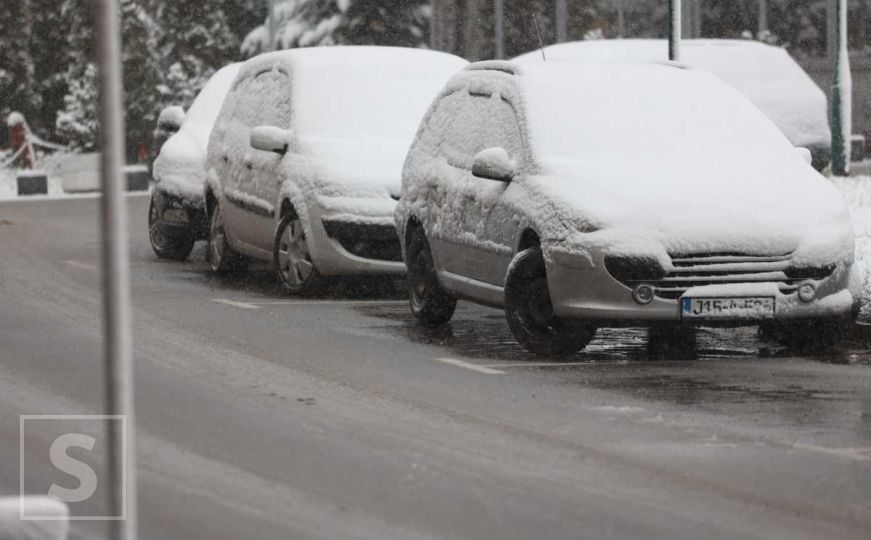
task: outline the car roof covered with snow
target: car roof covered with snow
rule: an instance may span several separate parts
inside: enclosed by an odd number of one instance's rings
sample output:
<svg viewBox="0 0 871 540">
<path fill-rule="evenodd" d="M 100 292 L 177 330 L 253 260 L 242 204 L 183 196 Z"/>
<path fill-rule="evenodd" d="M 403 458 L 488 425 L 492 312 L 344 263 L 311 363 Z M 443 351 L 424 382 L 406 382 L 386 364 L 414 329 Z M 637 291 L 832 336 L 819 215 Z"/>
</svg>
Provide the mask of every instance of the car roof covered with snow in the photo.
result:
<svg viewBox="0 0 871 540">
<path fill-rule="evenodd" d="M 364 138 L 379 138 L 410 141 L 426 108 L 447 79 L 469 62 L 450 54 L 422 49 L 370 46 L 331 46 L 293 49 L 262 54 L 246 62 L 237 80 L 270 69 L 284 69 L 290 77 L 292 89 L 293 131 L 301 137 Z"/>
<path fill-rule="evenodd" d="M 199 93 L 185 115 L 179 131 L 171 136 L 162 146 L 159 155 L 154 164 L 154 177 L 160 179 L 163 188 L 179 196 L 196 199 L 202 196 L 202 186 L 205 175 L 205 164 L 210 134 L 220 111 L 224 100 L 233 83 L 242 63 L 233 63 L 222 68 L 213 75 Z"/>
<path fill-rule="evenodd" d="M 681 41 L 681 63 L 691 67 L 708 71 L 742 93 L 766 114 L 787 136 L 795 146 L 830 146 L 826 95 L 783 48 L 748 40 L 696 39 Z M 666 61 L 668 57 L 668 40 L 644 39 L 616 39 L 612 40 L 594 40 L 563 43 L 545 47 L 545 53 L 548 61 L 582 60 L 591 61 Z M 535 50 L 516 57 L 515 61 L 522 64 L 539 63 L 543 62 L 541 51 Z"/>
</svg>

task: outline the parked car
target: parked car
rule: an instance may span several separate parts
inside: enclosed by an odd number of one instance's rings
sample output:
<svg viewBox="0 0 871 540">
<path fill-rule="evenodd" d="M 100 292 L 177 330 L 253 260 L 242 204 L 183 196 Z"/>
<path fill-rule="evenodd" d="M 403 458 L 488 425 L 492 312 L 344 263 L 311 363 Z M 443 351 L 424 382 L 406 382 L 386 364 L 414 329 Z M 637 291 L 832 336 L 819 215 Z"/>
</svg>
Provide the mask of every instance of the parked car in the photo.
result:
<svg viewBox="0 0 871 540">
<path fill-rule="evenodd" d="M 681 63 L 691 67 L 708 71 L 743 94 L 770 118 L 795 146 L 808 148 L 811 152 L 815 169 L 822 170 L 831 160 L 831 135 L 829 127 L 826 95 L 789 54 L 784 48 L 748 40 L 702 39 L 681 40 Z M 547 61 L 562 60 L 600 61 L 604 60 L 629 61 L 664 61 L 668 59 L 668 40 L 640 39 L 616 39 L 612 40 L 594 40 L 564 43 L 545 47 Z M 542 63 L 541 50 L 535 50 L 515 58 L 518 63 Z"/>
<path fill-rule="evenodd" d="M 263 54 L 244 63 L 225 101 L 209 142 L 206 199 L 210 223 L 208 260 L 213 271 L 223 272 L 244 266 L 244 256 L 273 263 L 282 285 L 291 293 L 315 292 L 325 276 L 404 272 L 399 245 L 391 220 L 398 196 L 402 163 L 419 121 L 431 101 L 449 77 L 468 62 L 455 56 L 426 50 L 383 47 L 336 47 L 287 50 Z"/>
<path fill-rule="evenodd" d="M 550 61 L 543 63 L 484 62 L 470 65 L 450 80 L 426 115 L 404 165 L 401 197 L 394 216 L 408 272 L 411 311 L 423 325 L 442 325 L 452 317 L 458 297 L 504 309 L 512 333 L 527 350 L 544 354 L 572 353 L 586 346 L 599 327 L 646 326 L 689 328 L 698 325 L 762 325 L 786 345 L 800 347 L 837 344 L 854 314 L 854 299 L 849 289 L 853 260 L 853 238 L 848 209 L 839 193 L 755 106 L 734 90 L 707 73 L 670 64 L 642 63 L 571 63 Z"/>
<path fill-rule="evenodd" d="M 236 63 L 224 67 L 215 73 L 199 93 L 186 114 L 179 106 L 169 107 L 162 112 L 158 121 L 158 129 L 167 132 L 174 132 L 161 147 L 160 152 L 153 165 L 152 175 L 155 182 L 149 209 L 149 236 L 153 250 L 161 258 L 183 260 L 188 257 L 196 241 L 206 238 L 207 226 L 203 193 L 206 153 L 210 133 L 223 101 L 242 63 Z"/>
</svg>

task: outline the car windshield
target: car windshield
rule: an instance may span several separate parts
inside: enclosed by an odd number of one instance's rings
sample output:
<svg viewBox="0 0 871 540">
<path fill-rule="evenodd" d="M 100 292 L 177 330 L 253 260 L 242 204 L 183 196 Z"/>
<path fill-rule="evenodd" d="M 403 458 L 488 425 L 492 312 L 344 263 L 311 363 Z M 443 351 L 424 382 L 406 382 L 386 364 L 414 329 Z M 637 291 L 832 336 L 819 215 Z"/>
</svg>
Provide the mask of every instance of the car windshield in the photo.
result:
<svg viewBox="0 0 871 540">
<path fill-rule="evenodd" d="M 789 155 L 790 144 L 774 125 L 744 97 L 707 74 L 662 65 L 625 63 L 620 65 L 588 64 L 525 67 L 524 85 L 532 142 L 538 156 L 544 161 L 577 161 L 609 163 L 667 164 L 670 171 L 687 170 L 739 162 L 746 168 L 770 162 Z"/>
<path fill-rule="evenodd" d="M 312 54 L 296 62 L 294 70 L 294 103 L 302 104 L 294 107 L 294 128 L 301 137 L 353 139 L 380 139 L 409 141 L 414 134 L 425 111 L 447 78 L 465 64 L 454 56 L 410 50 L 383 49 L 374 55 L 372 50 L 349 51 L 349 58 L 343 58 L 340 65 L 318 57 L 327 55 Z"/>
</svg>

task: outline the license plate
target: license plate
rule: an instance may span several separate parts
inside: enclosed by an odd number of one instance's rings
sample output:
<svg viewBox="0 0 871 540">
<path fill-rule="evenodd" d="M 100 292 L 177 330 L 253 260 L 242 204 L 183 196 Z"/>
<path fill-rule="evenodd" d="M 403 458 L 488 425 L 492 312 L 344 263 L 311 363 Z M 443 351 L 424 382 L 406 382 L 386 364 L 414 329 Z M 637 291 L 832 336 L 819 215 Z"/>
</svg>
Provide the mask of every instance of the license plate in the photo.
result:
<svg viewBox="0 0 871 540">
<path fill-rule="evenodd" d="M 761 319 L 774 317 L 775 305 L 774 297 L 693 298 L 684 296 L 681 300 L 681 317 L 686 318 L 729 319 Z"/>
</svg>

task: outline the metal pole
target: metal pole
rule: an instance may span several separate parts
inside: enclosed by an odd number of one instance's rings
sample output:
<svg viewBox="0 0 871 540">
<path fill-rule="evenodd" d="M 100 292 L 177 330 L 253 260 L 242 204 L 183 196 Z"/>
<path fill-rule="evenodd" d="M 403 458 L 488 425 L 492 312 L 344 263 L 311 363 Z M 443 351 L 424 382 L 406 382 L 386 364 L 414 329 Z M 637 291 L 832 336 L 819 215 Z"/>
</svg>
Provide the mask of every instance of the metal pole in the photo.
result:
<svg viewBox="0 0 871 540">
<path fill-rule="evenodd" d="M 502 60 L 505 56 L 505 51 L 504 47 L 505 43 L 504 34 L 504 0 L 494 0 L 494 21 L 495 57 Z"/>
<path fill-rule="evenodd" d="M 432 0 L 431 8 L 432 7 L 430 18 L 430 48 L 434 50 L 438 50 L 442 49 L 439 37 L 440 37 L 440 26 L 441 4 L 441 0 Z"/>
<path fill-rule="evenodd" d="M 851 121 L 851 110 L 852 86 L 847 37 L 847 0 L 838 0 L 835 12 L 835 22 L 834 51 L 835 55 L 833 81 L 831 91 L 831 122 L 832 144 L 832 173 L 837 176 L 849 176 L 851 151 L 850 138 L 852 130 Z"/>
<path fill-rule="evenodd" d="M 768 30 L 768 15 L 767 0 L 758 0 L 758 22 L 757 37 L 761 37 L 762 34 Z"/>
<path fill-rule="evenodd" d="M 125 520 L 109 521 L 110 537 L 115 540 L 136 540 L 137 512 L 135 464 L 133 386 L 128 247 L 127 242 L 128 227 L 121 167 L 124 161 L 125 134 L 122 99 L 123 95 L 120 28 L 118 2 L 114 0 L 94 0 L 96 58 L 99 71 L 100 168 L 102 191 L 100 206 L 100 221 L 102 241 L 102 263 L 106 398 L 107 415 L 126 415 L 126 428 L 117 421 L 106 421 L 107 436 L 108 508 L 111 516 L 126 516 Z"/>
<path fill-rule="evenodd" d="M 618 37 L 623 38 L 625 34 L 625 26 L 624 9 L 623 0 L 616 0 L 617 12 L 617 19 Z"/>
<path fill-rule="evenodd" d="M 269 41 L 267 51 L 271 51 L 276 50 L 276 41 L 275 37 L 276 31 L 276 26 L 274 4 L 274 0 L 267 0 L 267 21 Z"/>
<path fill-rule="evenodd" d="M 680 56 L 681 22 L 681 0 L 669 0 L 669 60 L 674 61 L 680 61 Z"/>
<path fill-rule="evenodd" d="M 556 20 L 557 42 L 564 42 L 568 40 L 568 15 L 567 0 L 556 0 L 556 12 L 555 16 Z"/>
<path fill-rule="evenodd" d="M 691 0 L 692 4 L 692 32 L 691 36 L 694 38 L 700 38 L 702 34 L 702 13 L 701 0 Z"/>
</svg>

